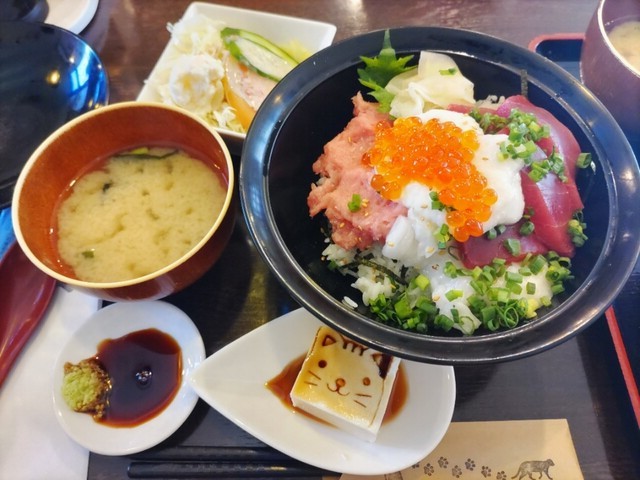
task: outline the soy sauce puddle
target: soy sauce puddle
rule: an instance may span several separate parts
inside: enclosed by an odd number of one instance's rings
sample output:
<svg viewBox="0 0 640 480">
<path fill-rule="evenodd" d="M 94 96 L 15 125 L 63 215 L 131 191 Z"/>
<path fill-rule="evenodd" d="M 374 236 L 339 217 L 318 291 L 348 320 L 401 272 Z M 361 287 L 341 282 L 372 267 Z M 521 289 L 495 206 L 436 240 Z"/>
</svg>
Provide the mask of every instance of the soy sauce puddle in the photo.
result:
<svg viewBox="0 0 640 480">
<path fill-rule="evenodd" d="M 139 425 L 158 415 L 169 405 L 178 392 L 182 377 L 182 363 L 181 348 L 174 338 L 154 328 L 136 331 L 119 338 L 103 340 L 99 345 L 95 358 L 99 361 L 108 373 L 111 381 L 111 389 L 105 415 L 97 422 L 114 427 L 131 427 Z"/>
</svg>

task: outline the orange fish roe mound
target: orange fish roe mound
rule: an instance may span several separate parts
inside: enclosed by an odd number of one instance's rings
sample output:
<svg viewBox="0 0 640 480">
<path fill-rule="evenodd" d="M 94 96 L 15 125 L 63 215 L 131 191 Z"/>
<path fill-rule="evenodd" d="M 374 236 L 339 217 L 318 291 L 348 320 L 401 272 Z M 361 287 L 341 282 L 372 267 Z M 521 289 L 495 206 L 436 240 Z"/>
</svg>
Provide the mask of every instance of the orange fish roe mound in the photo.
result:
<svg viewBox="0 0 640 480">
<path fill-rule="evenodd" d="M 477 134 L 474 130 L 463 130 L 452 122 L 430 119 L 424 123 L 417 117 L 399 118 L 391 125 L 381 123 L 376 128 L 374 146 L 363 156 L 363 161 L 376 170 L 371 182 L 372 187 L 388 200 L 397 201 L 406 185 L 412 182 L 419 182 L 438 194 L 438 199 L 447 209 L 446 221 L 454 238 L 464 243 L 470 236 L 482 236 L 482 224 L 490 218 L 492 205 L 498 200 L 495 191 L 487 186 L 486 177 L 480 173 L 472 162 L 479 145 Z"/>
</svg>

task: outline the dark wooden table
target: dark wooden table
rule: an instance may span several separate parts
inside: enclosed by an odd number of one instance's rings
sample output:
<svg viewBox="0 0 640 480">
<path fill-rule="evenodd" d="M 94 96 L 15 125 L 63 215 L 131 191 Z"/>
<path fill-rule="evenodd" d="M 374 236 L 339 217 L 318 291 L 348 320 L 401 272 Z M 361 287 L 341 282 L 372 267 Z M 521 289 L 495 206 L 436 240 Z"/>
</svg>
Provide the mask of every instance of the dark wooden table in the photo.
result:
<svg viewBox="0 0 640 480">
<path fill-rule="evenodd" d="M 603 317 L 575 338 L 551 350 L 526 359 L 494 365 L 456 367 L 457 397 L 454 421 L 567 418 L 585 479 L 640 479 L 640 435 L 608 327 Z M 584 32 L 596 5 L 596 0 L 426 0 L 404 1 L 372 0 L 237 0 L 218 3 L 322 20 L 338 25 L 336 41 L 375 29 L 409 25 L 461 27 L 493 35 L 526 47 L 533 38 L 547 34 Z M 204 278 L 184 291 L 167 299 L 184 310 L 199 326 L 209 355 L 249 330 L 298 307 L 268 270 L 254 248 L 240 215 L 233 237 L 222 258 Z M 134 100 L 169 39 L 166 23 L 178 20 L 190 2 L 186 0 L 101 0 L 97 15 L 82 35 L 96 48 L 106 67 L 110 81 L 110 102 Z M 163 447 L 220 445 L 261 447 L 260 443 L 228 422 L 201 401 L 187 422 Z M 90 455 L 89 479 L 124 478 L 133 458 Z M 637 319 L 640 300 L 640 273 L 636 271 L 616 304 L 618 319 Z M 203 478 L 208 472 L 196 466 L 191 474 Z M 152 478 L 164 478 L 161 470 L 149 472 Z M 195 459 L 207 452 L 195 451 Z"/>
</svg>

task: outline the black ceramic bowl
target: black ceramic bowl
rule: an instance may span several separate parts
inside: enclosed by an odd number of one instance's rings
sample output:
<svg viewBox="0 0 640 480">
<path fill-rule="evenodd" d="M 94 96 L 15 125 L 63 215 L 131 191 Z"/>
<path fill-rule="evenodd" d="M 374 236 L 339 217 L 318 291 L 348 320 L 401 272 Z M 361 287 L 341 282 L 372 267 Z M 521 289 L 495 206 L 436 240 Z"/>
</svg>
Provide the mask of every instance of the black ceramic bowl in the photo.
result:
<svg viewBox="0 0 640 480">
<path fill-rule="evenodd" d="M 585 220 L 588 226 L 589 242 L 576 253 L 572 268 L 575 278 L 553 306 L 540 313 L 537 319 L 510 330 L 469 336 L 408 333 L 382 324 L 370 318 L 362 311 L 353 311 L 340 301 L 346 295 L 359 298 L 349 279 L 329 270 L 320 257 L 324 246 L 320 220 L 310 219 L 306 202 L 311 183 L 317 179 L 310 167 L 322 151 L 323 145 L 343 129 L 352 115 L 351 97 L 362 88 L 358 82 L 356 69 L 362 66 L 360 55 L 374 56 L 380 51 L 384 32 L 379 31 L 352 38 L 325 49 L 299 66 L 277 86 L 258 113 L 244 145 L 239 178 L 243 212 L 255 244 L 272 271 L 298 302 L 324 322 L 343 333 L 374 348 L 412 360 L 448 364 L 495 362 L 527 356 L 554 346 L 578 333 L 603 313 L 621 290 L 637 259 L 640 246 L 637 193 L 640 186 L 638 167 L 632 151 L 621 130 L 603 106 L 573 77 L 543 57 L 498 39 L 463 30 L 418 27 L 390 30 L 391 42 L 399 55 L 418 54 L 420 50 L 433 50 L 451 55 L 465 75 L 475 83 L 475 98 L 485 98 L 488 94 L 509 95 L 521 93 L 521 73 L 526 72 L 528 96 L 532 103 L 547 109 L 572 130 L 583 151 L 592 153 L 597 167 L 595 172 L 580 171 L 578 186 L 585 205 Z"/>
<path fill-rule="evenodd" d="M 8 205 L 11 200 L 13 187 L 22 167 L 33 151 L 49 134 L 68 121 L 89 110 L 105 105 L 108 99 L 108 88 L 107 75 L 97 54 L 82 38 L 62 28 L 37 22 L 21 21 L 0 22 L 0 208 Z"/>
</svg>

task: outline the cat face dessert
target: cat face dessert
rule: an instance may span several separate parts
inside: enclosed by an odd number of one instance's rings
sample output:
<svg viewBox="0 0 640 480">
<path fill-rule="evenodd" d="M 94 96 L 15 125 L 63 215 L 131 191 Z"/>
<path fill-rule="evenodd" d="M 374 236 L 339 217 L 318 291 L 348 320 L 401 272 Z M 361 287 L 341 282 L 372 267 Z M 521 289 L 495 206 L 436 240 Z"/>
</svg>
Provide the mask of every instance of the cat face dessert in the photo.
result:
<svg viewBox="0 0 640 480">
<path fill-rule="evenodd" d="M 392 390 L 400 362 L 398 358 L 375 351 L 345 337 L 326 326 L 322 326 L 318 330 L 290 393 L 291 400 L 294 406 L 322 420 L 370 442 L 375 441 L 383 419 Z"/>
</svg>

